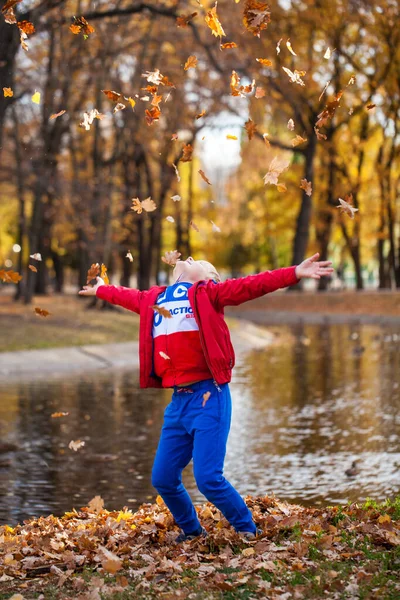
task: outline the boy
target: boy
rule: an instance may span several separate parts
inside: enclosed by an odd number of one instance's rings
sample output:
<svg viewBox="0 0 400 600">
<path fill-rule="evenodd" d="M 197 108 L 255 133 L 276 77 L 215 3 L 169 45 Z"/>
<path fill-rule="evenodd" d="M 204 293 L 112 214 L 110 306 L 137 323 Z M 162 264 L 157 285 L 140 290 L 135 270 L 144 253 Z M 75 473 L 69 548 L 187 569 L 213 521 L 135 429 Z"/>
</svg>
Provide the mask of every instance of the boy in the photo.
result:
<svg viewBox="0 0 400 600">
<path fill-rule="evenodd" d="M 243 539 L 253 539 L 258 532 L 251 513 L 241 496 L 223 476 L 223 466 L 231 418 L 231 398 L 229 388 L 235 357 L 224 315 L 224 306 L 237 305 L 278 289 L 298 283 L 301 278 L 318 278 L 332 273 L 331 261 L 318 262 L 318 253 L 297 266 L 289 267 L 222 282 L 216 269 L 207 261 L 196 261 L 191 257 L 184 261 L 177 261 L 173 271 L 173 284 L 169 286 L 155 286 L 145 291 L 105 284 L 99 276 L 95 287 L 85 286 L 78 294 L 95 296 L 140 314 L 139 349 L 141 387 L 173 387 L 172 398 L 164 413 L 164 421 L 152 471 L 152 483 L 162 497 L 182 531 L 175 541 L 190 540 L 207 533 L 200 523 L 191 500 L 182 483 L 181 474 L 192 458 L 196 482 L 201 493 L 218 508 Z"/>
</svg>

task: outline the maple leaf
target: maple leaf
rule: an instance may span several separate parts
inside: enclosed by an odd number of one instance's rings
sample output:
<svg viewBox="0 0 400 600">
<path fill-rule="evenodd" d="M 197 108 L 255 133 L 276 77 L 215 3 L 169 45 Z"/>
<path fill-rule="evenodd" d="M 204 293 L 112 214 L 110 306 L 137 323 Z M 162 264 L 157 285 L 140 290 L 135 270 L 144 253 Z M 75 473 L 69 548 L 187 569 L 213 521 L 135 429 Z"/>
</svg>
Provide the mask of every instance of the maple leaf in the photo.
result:
<svg viewBox="0 0 400 600">
<path fill-rule="evenodd" d="M 195 68 L 197 67 L 198 61 L 197 57 L 194 55 L 190 55 L 187 60 L 184 66 L 184 70 L 187 71 L 188 69 Z"/>
<path fill-rule="evenodd" d="M 26 20 L 24 20 L 22 21 L 17 22 L 17 27 L 23 32 L 27 35 L 32 35 L 35 31 L 35 29 L 34 24 Z"/>
<path fill-rule="evenodd" d="M 267 3 L 256 0 L 246 0 L 243 12 L 243 22 L 247 30 L 260 38 L 261 31 L 266 29 L 271 19 L 269 7 Z"/>
<path fill-rule="evenodd" d="M 181 15 L 176 18 L 176 21 L 177 27 L 181 27 L 183 28 L 188 27 L 190 21 L 197 16 L 198 12 L 194 12 L 188 15 Z"/>
<path fill-rule="evenodd" d="M 302 179 L 299 187 L 305 191 L 308 196 L 311 196 L 312 192 L 312 183 L 308 181 L 306 180 L 308 179 Z"/>
<path fill-rule="evenodd" d="M 263 65 L 268 67 L 272 66 L 272 61 L 268 59 L 262 58 L 256 58 L 256 61 Z"/>
<path fill-rule="evenodd" d="M 349 203 L 352 201 L 352 194 L 350 194 L 345 196 L 345 200 L 338 198 L 340 204 L 336 206 L 336 207 L 341 209 L 340 213 L 345 213 L 349 215 L 353 220 L 355 212 L 359 210 L 360 209 L 356 208 Z"/>
<path fill-rule="evenodd" d="M 289 77 L 291 82 L 296 83 L 302 86 L 305 86 L 305 82 L 300 78 L 305 75 L 306 71 L 299 71 L 295 70 L 293 73 L 289 68 L 283 67 L 281 68 L 287 73 Z"/>
<path fill-rule="evenodd" d="M 52 120 L 61 116 L 66 113 L 66 110 L 61 110 L 60 112 L 53 114 L 48 118 L 51 120 Z"/>
<path fill-rule="evenodd" d="M 85 441 L 77 440 L 76 441 L 72 440 L 71 440 L 68 446 L 69 448 L 70 449 L 76 451 L 81 448 L 85 445 Z"/>
<path fill-rule="evenodd" d="M 21 279 L 22 281 L 22 277 L 19 273 L 12 270 L 7 271 L 3 270 L 0 270 L 0 279 L 5 283 L 18 283 Z"/>
<path fill-rule="evenodd" d="M 202 178 L 208 185 L 212 185 L 208 178 L 207 177 L 203 170 L 199 169 L 201 170 L 198 171 Z"/>
<path fill-rule="evenodd" d="M 246 122 L 244 126 L 248 136 L 248 139 L 251 140 L 256 132 L 257 132 L 257 127 L 255 123 L 253 122 L 251 118 L 249 118 Z"/>
<path fill-rule="evenodd" d="M 293 131 L 295 127 L 295 126 L 294 122 L 292 118 L 291 118 L 288 120 L 287 127 L 290 131 Z"/>
<path fill-rule="evenodd" d="M 221 37 L 226 35 L 218 18 L 217 13 L 217 2 L 215 2 L 215 6 L 206 13 L 205 19 L 206 23 L 210 29 L 213 35 L 217 37 Z"/>
<path fill-rule="evenodd" d="M 74 17 L 74 23 L 70 25 L 70 31 L 75 34 L 83 33 L 84 37 L 86 37 L 93 33 L 94 33 L 95 29 L 89 24 L 83 16 L 79 17 Z"/>
<path fill-rule="evenodd" d="M 227 49 L 231 49 L 236 48 L 238 47 L 236 43 L 234 42 L 227 42 L 225 43 L 220 45 L 220 49 L 222 50 Z"/>
<path fill-rule="evenodd" d="M 172 318 L 172 316 L 170 312 L 165 308 L 161 306 L 156 305 L 152 305 L 151 308 L 156 312 L 166 318 Z"/>
<path fill-rule="evenodd" d="M 158 120 L 161 114 L 160 109 L 155 106 L 149 110 L 147 108 L 145 111 L 145 118 L 146 122 L 149 126 L 153 124 L 153 122 Z"/>
<path fill-rule="evenodd" d="M 303 138 L 303 137 L 299 135 L 295 135 L 297 136 L 291 140 L 291 143 L 293 147 L 296 147 L 301 144 L 306 142 L 307 140 L 307 138 Z"/>
<path fill-rule="evenodd" d="M 193 149 L 192 145 L 190 143 L 184 145 L 182 150 L 183 154 L 180 160 L 182 161 L 180 162 L 188 162 L 192 161 L 192 157 Z"/>
<path fill-rule="evenodd" d="M 13 97 L 13 90 L 11 88 L 7 87 L 3 87 L 3 96 L 6 97 Z"/>
<path fill-rule="evenodd" d="M 208 391 L 203 394 L 203 398 L 202 407 L 204 407 L 209 399 L 211 395 L 211 393 L 212 392 Z"/>
<path fill-rule="evenodd" d="M 262 87 L 256 87 L 255 96 L 256 99 L 259 99 L 265 96 L 266 92 L 265 91 Z"/>
<path fill-rule="evenodd" d="M 159 95 L 155 93 L 152 98 L 151 105 L 156 107 L 159 108 L 159 105 L 162 99 L 162 95 Z"/>
<path fill-rule="evenodd" d="M 28 268 L 32 271 L 34 272 L 38 272 L 37 268 L 34 266 L 30 264 L 28 264 Z"/>
<path fill-rule="evenodd" d="M 170 358 L 167 354 L 162 351 L 159 351 L 159 355 L 164 359 L 166 360 L 170 360 Z"/>
<path fill-rule="evenodd" d="M 36 315 L 39 316 L 46 317 L 51 314 L 50 312 L 44 309 L 42 309 L 39 307 L 35 307 L 35 309 L 34 310 Z"/>
<path fill-rule="evenodd" d="M 281 173 L 286 169 L 287 169 L 290 163 L 285 159 L 279 160 L 277 156 L 270 162 L 269 169 L 267 173 L 264 177 L 264 185 L 269 183 L 274 185 L 278 185 L 278 178 Z"/>
<path fill-rule="evenodd" d="M 107 268 L 102 262 L 100 270 L 100 276 L 103 280 L 106 285 L 109 285 L 109 279 L 107 273 Z"/>
<path fill-rule="evenodd" d="M 56 412 L 51 414 L 51 418 L 59 418 L 70 415 L 69 414 L 69 412 Z"/>
<path fill-rule="evenodd" d="M 92 264 L 88 271 L 87 276 L 87 284 L 89 284 L 89 282 L 99 276 L 100 272 L 100 267 L 99 263 L 95 263 L 93 264 Z"/>
<path fill-rule="evenodd" d="M 181 255 L 181 253 L 176 250 L 172 250 L 174 251 L 169 251 L 165 252 L 164 256 L 161 257 L 162 262 L 163 262 L 171 266 L 174 266 L 178 260 Z"/>
</svg>

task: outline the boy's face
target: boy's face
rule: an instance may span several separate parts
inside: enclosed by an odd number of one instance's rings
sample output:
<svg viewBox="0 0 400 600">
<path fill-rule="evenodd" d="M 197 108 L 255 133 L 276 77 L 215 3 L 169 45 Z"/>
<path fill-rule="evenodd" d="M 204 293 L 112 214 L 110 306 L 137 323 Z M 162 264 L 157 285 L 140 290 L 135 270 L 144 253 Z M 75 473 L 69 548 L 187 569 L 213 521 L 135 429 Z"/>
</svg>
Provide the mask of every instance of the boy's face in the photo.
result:
<svg viewBox="0 0 400 600">
<path fill-rule="evenodd" d="M 185 261 L 178 260 L 174 268 L 173 273 L 173 280 L 175 284 L 178 280 L 187 282 L 194 283 L 198 281 L 208 279 L 208 275 L 205 268 L 199 261 L 195 261 L 190 255 Z"/>
</svg>

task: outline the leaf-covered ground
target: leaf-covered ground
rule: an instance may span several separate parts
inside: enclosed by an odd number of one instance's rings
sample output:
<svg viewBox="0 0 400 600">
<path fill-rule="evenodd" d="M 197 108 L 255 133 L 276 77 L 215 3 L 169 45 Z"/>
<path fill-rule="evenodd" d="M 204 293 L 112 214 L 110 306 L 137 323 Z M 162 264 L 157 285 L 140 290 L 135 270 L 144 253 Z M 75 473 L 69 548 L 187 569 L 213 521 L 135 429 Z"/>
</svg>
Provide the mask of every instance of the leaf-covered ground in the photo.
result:
<svg viewBox="0 0 400 600">
<path fill-rule="evenodd" d="M 274 497 L 245 498 L 263 532 L 255 542 L 244 543 L 216 509 L 209 503 L 197 507 L 200 518 L 208 533 L 208 538 L 179 545 L 173 543 L 178 531 L 169 512 L 159 496 L 155 504 L 143 504 L 137 512 L 104 510 L 101 498 L 97 497 L 79 511 L 66 512 L 62 517 L 33 518 L 13 527 L 0 526 L 0 598 L 23 598 L 97 600 L 104 598 L 123 599 L 175 599 L 226 598 L 316 599 L 326 598 L 395 599 L 400 597 L 400 497 L 379 505 L 369 500 L 361 506 L 355 503 L 336 507 L 308 508 L 283 502 Z"/>
</svg>

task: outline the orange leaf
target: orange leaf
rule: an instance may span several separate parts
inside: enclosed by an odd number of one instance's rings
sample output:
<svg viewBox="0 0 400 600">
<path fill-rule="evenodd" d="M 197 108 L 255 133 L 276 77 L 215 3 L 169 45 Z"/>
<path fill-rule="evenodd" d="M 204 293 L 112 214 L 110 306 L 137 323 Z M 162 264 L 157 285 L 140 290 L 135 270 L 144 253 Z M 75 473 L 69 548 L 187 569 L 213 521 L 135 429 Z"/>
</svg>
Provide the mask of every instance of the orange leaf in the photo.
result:
<svg viewBox="0 0 400 600">
<path fill-rule="evenodd" d="M 145 118 L 147 125 L 151 126 L 155 120 L 156 122 L 159 118 L 161 113 L 158 107 L 154 106 L 151 110 L 146 109 L 145 112 Z"/>
<path fill-rule="evenodd" d="M 264 97 L 266 92 L 265 91 L 262 87 L 256 87 L 255 98 L 258 99 Z"/>
<path fill-rule="evenodd" d="M 13 97 L 13 91 L 12 89 L 7 87 L 3 87 L 3 93 L 4 97 Z"/>
<path fill-rule="evenodd" d="M 101 90 L 109 99 L 115 102 L 119 102 L 123 97 L 122 94 L 119 93 L 112 90 Z"/>
<path fill-rule="evenodd" d="M 182 158 L 180 159 L 182 163 L 183 162 L 188 162 L 192 160 L 192 158 L 193 148 L 191 144 L 185 144 L 182 150 L 183 152 Z"/>
<path fill-rule="evenodd" d="M 40 307 L 35 307 L 35 311 L 36 315 L 44 317 L 46 317 L 51 314 L 50 312 L 44 309 L 38 308 Z"/>
<path fill-rule="evenodd" d="M 206 114 L 206 110 L 204 108 L 197 116 L 196 114 L 196 119 L 200 119 L 201 118 Z"/>
<path fill-rule="evenodd" d="M 34 24 L 28 21 L 24 20 L 23 21 L 17 22 L 17 27 L 23 32 L 27 35 L 32 35 L 35 31 L 35 29 Z"/>
<path fill-rule="evenodd" d="M 71 32 L 76 34 L 82 32 L 86 37 L 95 31 L 95 29 L 90 25 L 89 24 L 83 16 L 79 17 L 74 17 L 74 25 L 73 23 L 70 27 Z M 78 27 L 78 32 L 77 30 Z"/>
<path fill-rule="evenodd" d="M 22 277 L 19 273 L 12 270 L 7 271 L 3 270 L 0 270 L 0 278 L 3 282 L 8 283 L 18 283 L 22 278 Z"/>
<path fill-rule="evenodd" d="M 307 138 L 303 138 L 303 137 L 299 135 L 295 135 L 297 136 L 291 140 L 291 143 L 293 147 L 296 147 L 307 141 Z"/>
<path fill-rule="evenodd" d="M 251 118 L 250 117 L 246 123 L 245 123 L 244 127 L 246 130 L 248 137 L 249 140 L 251 140 L 256 132 L 257 132 L 257 127 L 255 123 L 253 122 Z"/>
<path fill-rule="evenodd" d="M 28 267 L 31 271 L 36 272 L 38 272 L 37 268 L 34 266 L 30 264 L 29 263 Z"/>
<path fill-rule="evenodd" d="M 191 68 L 196 68 L 198 63 L 198 59 L 197 58 L 195 55 L 190 55 L 187 60 L 184 66 L 184 70 L 186 71 Z"/>
<path fill-rule="evenodd" d="M 202 178 L 208 185 L 212 185 L 211 183 L 205 174 L 204 171 L 202 171 L 201 169 L 198 171 Z"/>
<path fill-rule="evenodd" d="M 203 408 L 206 404 L 211 395 L 211 393 L 212 392 L 208 391 L 203 394 L 203 399 L 202 406 Z"/>
<path fill-rule="evenodd" d="M 103 280 L 106 285 L 109 285 L 109 279 L 107 273 L 107 267 L 102 263 L 101 265 L 100 276 Z"/>
<path fill-rule="evenodd" d="M 48 118 L 51 120 L 63 115 L 64 114 L 66 113 L 66 110 L 61 110 L 61 111 L 55 114 L 53 114 Z"/>
<path fill-rule="evenodd" d="M 51 418 L 59 418 L 70 415 L 69 414 L 69 412 L 56 412 L 51 414 Z"/>
<path fill-rule="evenodd" d="M 263 65 L 268 67 L 272 66 L 272 61 L 268 59 L 262 58 L 256 58 L 256 61 Z"/>
<path fill-rule="evenodd" d="M 308 181 L 306 180 L 308 179 L 302 179 L 299 187 L 305 191 L 308 196 L 311 196 L 312 192 L 312 183 Z"/>
<path fill-rule="evenodd" d="M 182 27 L 183 28 L 188 27 L 189 22 L 199 14 L 195 12 L 188 15 L 182 15 L 177 17 L 176 19 L 176 23 L 178 27 Z"/>
<path fill-rule="evenodd" d="M 270 20 L 270 13 L 268 4 L 258 0 L 246 0 L 243 13 L 243 22 L 247 30 L 260 38 L 261 31 L 266 29 Z"/>
<path fill-rule="evenodd" d="M 165 308 L 161 306 L 155 305 L 151 306 L 151 307 L 153 310 L 161 315 L 166 318 L 172 318 L 172 316 L 170 312 Z"/>
<path fill-rule="evenodd" d="M 214 7 L 207 12 L 205 19 L 206 23 L 211 30 L 212 34 L 217 37 L 221 37 L 226 35 L 218 18 L 217 13 L 217 1 Z"/>
<path fill-rule="evenodd" d="M 174 266 L 178 260 L 181 255 L 181 253 L 176 250 L 172 250 L 174 251 L 169 251 L 165 252 L 164 256 L 161 257 L 162 262 L 163 262 L 171 266 Z"/>
<path fill-rule="evenodd" d="M 100 273 L 100 267 L 99 263 L 94 263 L 96 264 L 92 264 L 88 271 L 87 276 L 87 284 L 89 284 L 89 282 L 97 277 Z"/>
<path fill-rule="evenodd" d="M 231 49 L 236 48 L 238 47 L 236 43 L 234 42 L 227 42 L 225 43 L 220 45 L 220 47 L 222 50 L 227 49 Z"/>
</svg>

